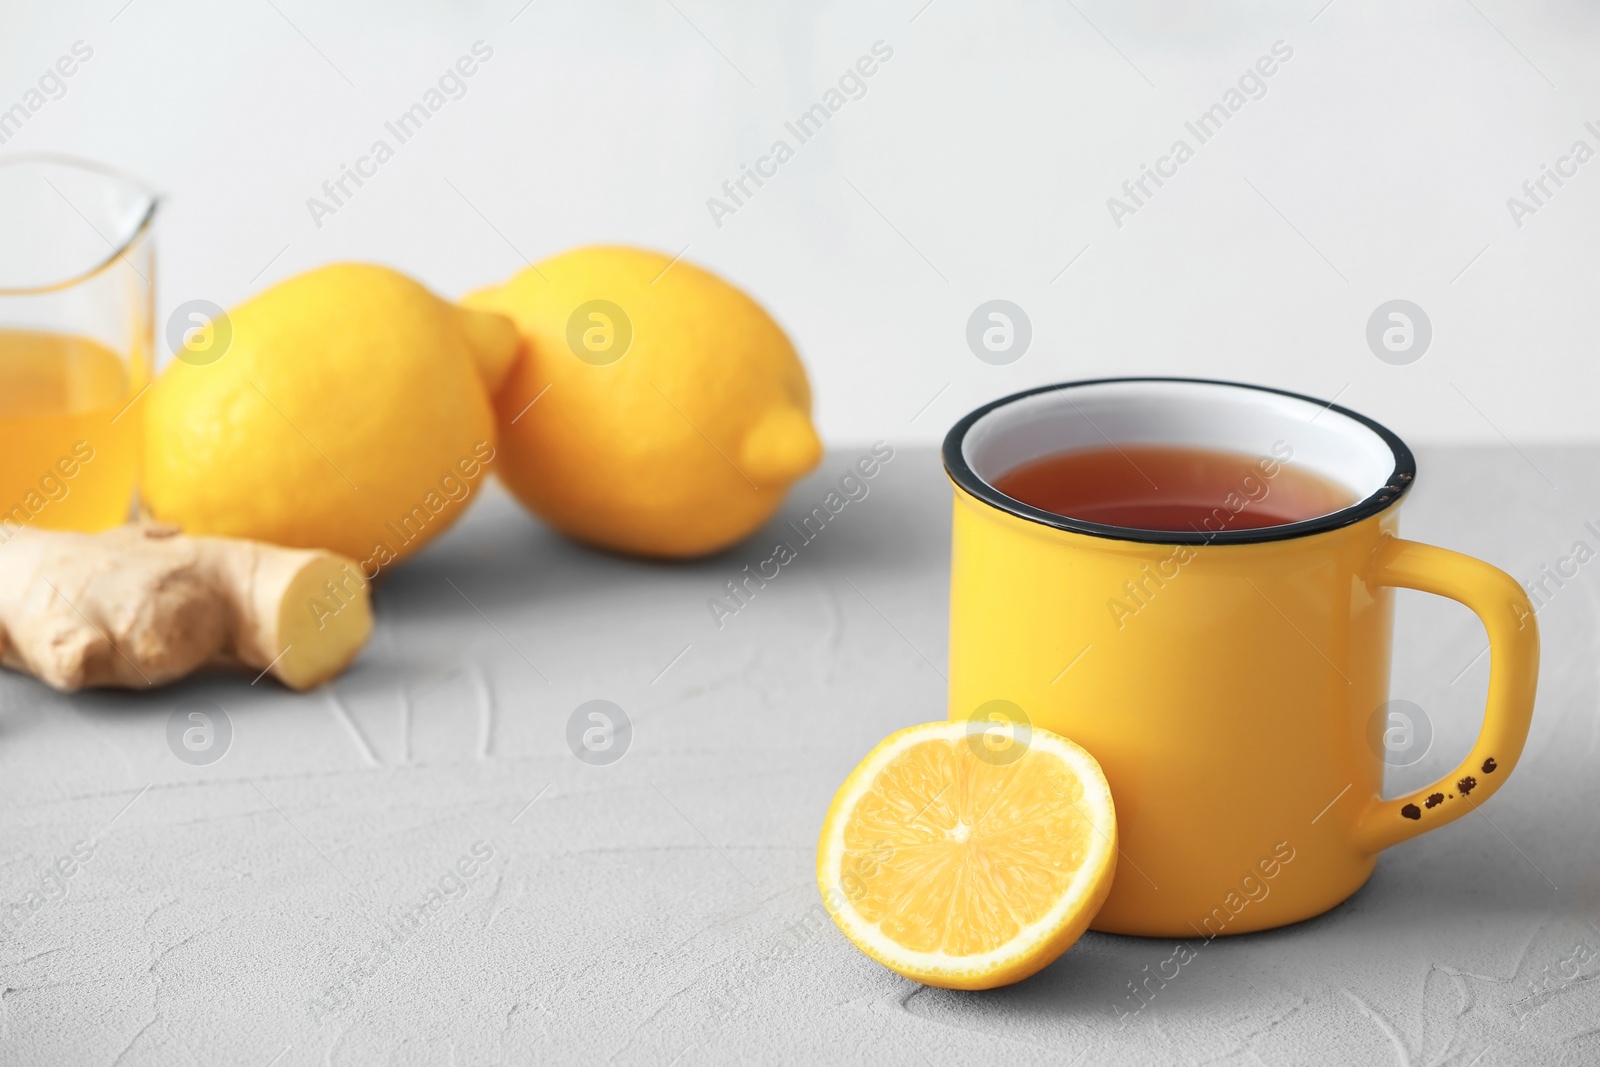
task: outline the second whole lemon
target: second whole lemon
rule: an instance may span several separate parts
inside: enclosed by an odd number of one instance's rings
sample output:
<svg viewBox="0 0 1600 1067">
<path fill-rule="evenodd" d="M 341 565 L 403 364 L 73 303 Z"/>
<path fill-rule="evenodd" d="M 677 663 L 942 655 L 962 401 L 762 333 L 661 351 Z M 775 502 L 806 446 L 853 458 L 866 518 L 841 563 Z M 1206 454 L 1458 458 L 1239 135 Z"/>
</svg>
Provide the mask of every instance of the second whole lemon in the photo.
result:
<svg viewBox="0 0 1600 1067">
<path fill-rule="evenodd" d="M 291 546 L 334 550 L 360 562 L 366 575 L 417 550 L 461 516 L 495 457 L 496 434 L 489 396 L 513 364 L 521 339 L 505 317 L 460 308 L 396 271 L 368 264 L 335 264 L 285 280 L 238 306 L 212 326 L 211 348 L 186 346 L 160 375 L 145 401 L 145 459 L 141 498 L 154 517 L 182 526 L 187 532 L 251 538 Z M 222 330 L 232 333 L 226 347 L 216 339 Z"/>
<path fill-rule="evenodd" d="M 811 391 L 804 368 L 786 334 L 758 303 L 720 277 L 681 260 L 637 248 L 596 246 L 559 254 L 519 273 L 505 284 L 467 296 L 467 306 L 503 312 L 515 321 L 527 345 L 495 400 L 502 444 L 498 475 L 526 506 L 566 534 L 609 549 L 653 557 L 690 557 L 717 551 L 752 533 L 779 507 L 790 484 L 817 466 L 822 448 L 810 421 Z"/>
</svg>

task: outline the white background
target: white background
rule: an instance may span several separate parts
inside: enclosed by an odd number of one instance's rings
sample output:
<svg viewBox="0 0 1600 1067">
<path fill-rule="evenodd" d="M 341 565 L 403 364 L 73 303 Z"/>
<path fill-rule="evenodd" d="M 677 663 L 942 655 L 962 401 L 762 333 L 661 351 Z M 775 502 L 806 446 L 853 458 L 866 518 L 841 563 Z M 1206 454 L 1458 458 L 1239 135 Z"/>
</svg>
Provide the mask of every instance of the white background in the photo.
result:
<svg viewBox="0 0 1600 1067">
<path fill-rule="evenodd" d="M 1574 3 L 1321 1 L 1227 5 L 949 0 L 777 5 L 678 0 L 329 3 L 310 0 L 123 0 L 38 4 L 5 0 L 0 17 L 0 110 L 13 104 L 80 38 L 95 54 L 0 152 L 66 151 L 137 172 L 169 196 L 160 229 L 162 314 L 197 296 L 228 306 L 268 284 L 330 260 L 389 262 L 454 297 L 567 247 L 600 241 L 646 244 L 709 266 L 754 293 L 791 332 L 813 375 L 820 429 L 832 444 L 882 437 L 906 444 L 935 441 L 958 415 L 981 401 L 1040 382 L 1112 374 L 1177 373 L 1252 380 L 1332 398 L 1377 417 L 1411 440 L 1531 443 L 1593 437 L 1598 159 L 1517 228 L 1505 201 L 1566 151 L 1600 113 L 1596 9 Z M 1105 201 L 1158 156 L 1255 61 L 1281 39 L 1294 57 L 1139 213 L 1115 227 Z M 895 55 L 738 213 L 715 224 L 705 202 L 767 147 L 878 39 Z M 494 56 L 336 215 L 315 226 L 306 201 L 369 146 L 480 38 Z M 967 316 L 989 298 L 1012 299 L 1032 317 L 1033 347 L 1008 367 L 980 363 L 965 344 Z M 1434 343 L 1419 363 L 1391 367 L 1366 347 L 1367 316 L 1391 298 L 1415 300 L 1433 320 Z"/>
</svg>

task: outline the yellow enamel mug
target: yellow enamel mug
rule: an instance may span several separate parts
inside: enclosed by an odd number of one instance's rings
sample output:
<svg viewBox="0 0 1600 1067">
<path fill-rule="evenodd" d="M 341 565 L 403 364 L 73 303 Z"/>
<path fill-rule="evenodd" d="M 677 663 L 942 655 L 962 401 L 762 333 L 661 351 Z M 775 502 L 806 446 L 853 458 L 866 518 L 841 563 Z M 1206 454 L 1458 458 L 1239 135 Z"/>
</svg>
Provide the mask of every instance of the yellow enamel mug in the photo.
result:
<svg viewBox="0 0 1600 1067">
<path fill-rule="evenodd" d="M 954 487 L 948 715 L 1000 723 L 1011 737 L 1039 725 L 1072 739 L 1097 757 L 1110 783 L 1117 811 L 1120 857 L 1109 897 L 1093 925 L 1096 930 L 1149 936 L 1208 937 L 1270 928 L 1316 916 L 1361 888 L 1382 849 L 1466 815 L 1499 788 L 1516 764 L 1529 728 L 1539 664 L 1533 609 L 1513 578 L 1476 558 L 1397 537 L 1398 507 L 1415 478 L 1414 458 L 1400 438 L 1374 421 L 1328 402 L 1257 386 L 1192 379 L 1134 378 L 1065 383 L 1008 396 L 958 421 L 943 443 L 943 460 Z M 1486 715 L 1477 742 L 1465 760 L 1444 778 L 1406 797 L 1382 799 L 1384 705 L 1388 698 L 1394 586 L 1457 599 L 1479 616 L 1487 632 L 1491 659 Z M 1109 444 L 1201 447 L 1261 457 L 1258 471 L 1201 531 L 1161 532 L 1097 525 L 1033 508 L 995 490 L 993 481 L 1020 464 L 1054 453 Z M 1296 465 L 1342 485 L 1357 503 L 1308 521 L 1257 529 L 1228 529 L 1224 516 L 1266 493 L 1284 465 Z"/>
</svg>

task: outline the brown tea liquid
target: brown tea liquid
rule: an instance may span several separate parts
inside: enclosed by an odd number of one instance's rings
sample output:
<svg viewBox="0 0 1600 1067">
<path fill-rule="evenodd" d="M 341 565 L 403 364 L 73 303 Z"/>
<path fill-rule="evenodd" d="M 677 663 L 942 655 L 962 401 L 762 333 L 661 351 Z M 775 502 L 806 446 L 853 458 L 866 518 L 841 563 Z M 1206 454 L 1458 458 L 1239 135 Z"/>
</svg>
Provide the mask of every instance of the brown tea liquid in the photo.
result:
<svg viewBox="0 0 1600 1067">
<path fill-rule="evenodd" d="M 1212 533 L 1279 526 L 1318 517 L 1350 506 L 1356 500 L 1347 490 L 1320 475 L 1296 466 L 1290 456 L 1257 456 L 1207 449 L 1158 445 L 1129 445 L 1058 453 L 1030 461 L 1002 475 L 992 484 L 1007 496 L 1040 509 L 1079 520 L 1134 529 Z"/>
</svg>

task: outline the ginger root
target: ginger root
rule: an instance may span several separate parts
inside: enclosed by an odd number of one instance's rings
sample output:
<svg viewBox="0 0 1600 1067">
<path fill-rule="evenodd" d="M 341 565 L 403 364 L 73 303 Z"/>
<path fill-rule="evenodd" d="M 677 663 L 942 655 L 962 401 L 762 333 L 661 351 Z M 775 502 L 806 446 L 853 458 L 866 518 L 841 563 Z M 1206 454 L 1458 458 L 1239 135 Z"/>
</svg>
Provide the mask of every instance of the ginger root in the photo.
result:
<svg viewBox="0 0 1600 1067">
<path fill-rule="evenodd" d="M 63 692 L 91 686 L 145 687 L 170 682 L 204 666 L 219 665 L 268 672 L 296 691 L 312 687 L 338 674 L 362 648 L 373 626 L 367 586 L 354 562 L 330 552 L 284 548 L 250 540 L 185 535 L 170 525 L 132 524 L 93 535 L 23 528 L 0 544 L 0 665 L 27 672 Z"/>
</svg>

